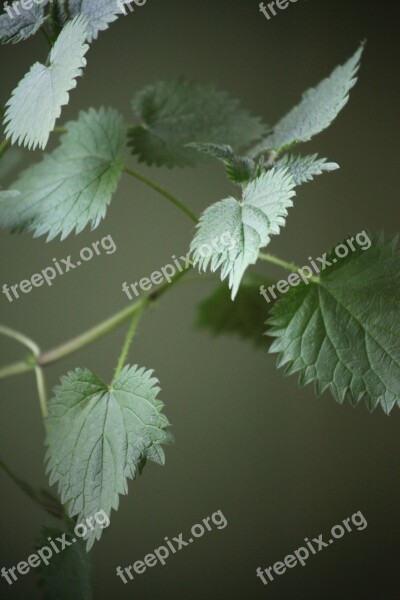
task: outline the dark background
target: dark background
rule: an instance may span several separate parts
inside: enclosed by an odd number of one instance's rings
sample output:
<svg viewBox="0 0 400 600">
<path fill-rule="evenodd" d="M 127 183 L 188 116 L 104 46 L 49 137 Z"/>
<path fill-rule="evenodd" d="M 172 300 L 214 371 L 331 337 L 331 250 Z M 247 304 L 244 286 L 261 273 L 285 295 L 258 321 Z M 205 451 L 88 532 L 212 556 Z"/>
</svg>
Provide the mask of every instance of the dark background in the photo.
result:
<svg viewBox="0 0 400 600">
<path fill-rule="evenodd" d="M 400 416 L 395 409 L 390 419 L 379 410 L 371 416 L 365 407 L 338 406 L 329 394 L 317 399 L 311 387 L 299 390 L 295 377 L 286 378 L 275 367 L 275 358 L 234 338 L 216 338 L 193 330 L 197 304 L 213 287 L 202 281 L 171 290 L 154 310 L 145 315 L 130 355 L 131 361 L 155 369 L 177 443 L 167 450 L 167 464 L 163 469 L 150 463 L 112 516 L 112 524 L 92 552 L 95 598 L 186 599 L 300 598 L 313 599 L 393 598 L 399 594 L 400 528 L 398 512 L 400 492 Z M 396 3 L 340 0 L 300 0 L 268 21 L 259 13 L 257 0 L 148 0 L 146 5 L 118 21 L 93 44 L 87 56 L 88 65 L 59 123 L 91 106 L 114 105 L 129 119 L 132 93 L 154 80 L 182 75 L 213 83 L 237 96 L 253 112 L 272 124 L 298 101 L 302 91 L 320 81 L 354 52 L 362 38 L 368 40 L 358 83 L 348 105 L 332 127 L 304 148 L 338 162 L 342 169 L 302 187 L 281 236 L 272 240 L 271 251 L 303 265 L 308 256 L 320 256 L 333 244 L 366 228 L 391 234 L 399 230 L 398 175 L 399 144 L 398 19 Z M 0 322 L 23 331 L 46 350 L 92 326 L 128 303 L 120 288 L 123 281 L 133 282 L 166 264 L 173 254 L 185 253 L 194 229 L 188 220 L 154 192 L 125 176 L 100 229 L 46 245 L 44 239 L 0 233 L 1 283 L 14 284 L 51 264 L 52 257 L 62 258 L 111 233 L 118 248 L 116 254 L 101 256 L 45 287 L 35 290 L 11 304 L 0 297 Z M 0 455 L 23 479 L 45 486 L 43 430 L 32 373 L 1 382 Z M 0 566 L 12 567 L 31 554 L 40 526 L 50 521 L 0 472 L 2 490 L 0 512 L 2 533 Z M 210 162 L 194 170 L 141 169 L 182 198 L 197 212 L 230 192 L 222 168 Z M 365 531 L 348 534 L 310 560 L 305 568 L 295 567 L 265 587 L 256 576 L 256 567 L 267 567 L 294 551 L 306 537 L 313 538 L 360 509 L 369 523 Z M 186 535 L 191 526 L 221 508 L 229 526 L 206 534 L 188 548 L 124 586 L 115 574 L 116 565 L 130 565 L 181 531 Z M 46 371 L 49 390 L 67 370 L 84 365 L 109 381 L 125 334 L 120 330 Z M 3 104 L 34 60 L 46 60 L 46 45 L 40 34 L 25 43 L 0 48 L 0 100 Z M 32 572 L 10 587 L 1 579 L 1 594 L 10 599 L 39 597 Z M 11 341 L 1 339 L 1 364 L 22 358 L 24 352 Z M 27 161 L 40 159 L 40 152 L 26 153 Z M 266 264 L 264 274 L 276 274 Z"/>
</svg>

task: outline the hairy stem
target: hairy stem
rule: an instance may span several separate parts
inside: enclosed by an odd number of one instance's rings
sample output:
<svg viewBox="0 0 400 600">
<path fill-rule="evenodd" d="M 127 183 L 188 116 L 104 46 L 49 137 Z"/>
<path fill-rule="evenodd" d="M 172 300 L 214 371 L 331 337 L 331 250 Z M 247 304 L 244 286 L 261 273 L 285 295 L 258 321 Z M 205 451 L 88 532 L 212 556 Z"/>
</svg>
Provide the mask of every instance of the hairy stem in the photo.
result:
<svg viewBox="0 0 400 600">
<path fill-rule="evenodd" d="M 127 334 L 117 365 L 113 379 L 111 385 L 111 387 L 121 372 L 124 366 L 129 350 L 131 344 L 135 333 L 137 329 L 140 319 L 149 301 L 147 299 L 142 302 L 142 306 L 137 310 L 134 316 L 130 327 Z"/>
<path fill-rule="evenodd" d="M 287 262 L 272 255 L 271 254 L 259 253 L 259 259 L 279 266 L 293 273 L 299 272 L 302 268 L 296 265 L 297 264 Z M 319 278 L 311 276 L 308 278 L 313 282 L 319 284 L 320 282 Z"/>
<path fill-rule="evenodd" d="M 178 199 L 169 192 L 151 180 L 147 178 L 139 173 L 128 167 L 124 167 L 124 172 L 134 177 L 160 194 L 170 201 L 192 220 L 193 222 L 197 223 L 198 219 L 196 215 L 192 212 L 190 208 L 185 205 L 182 201 Z"/>
</svg>

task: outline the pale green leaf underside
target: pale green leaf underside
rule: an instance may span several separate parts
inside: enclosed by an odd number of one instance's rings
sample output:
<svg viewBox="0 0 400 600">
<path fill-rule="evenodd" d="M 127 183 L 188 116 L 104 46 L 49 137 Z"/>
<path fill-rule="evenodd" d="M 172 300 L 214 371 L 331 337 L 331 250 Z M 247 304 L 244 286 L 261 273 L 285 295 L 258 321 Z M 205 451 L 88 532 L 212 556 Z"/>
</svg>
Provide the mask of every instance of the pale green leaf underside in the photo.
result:
<svg viewBox="0 0 400 600">
<path fill-rule="evenodd" d="M 46 234 L 50 240 L 60 234 L 62 240 L 74 230 L 79 234 L 88 223 L 94 229 L 105 215 L 107 207 L 116 188 L 125 162 L 121 156 L 126 142 L 126 128 L 120 115 L 113 109 L 90 110 L 80 113 L 79 119 L 66 125 L 67 133 L 62 136 L 60 145 L 51 155 L 45 155 L 43 161 L 25 170 L 12 187 L 20 192 L 18 199 L 3 203 L 0 212 L 0 227 L 13 229 L 22 227 L 34 232 L 35 237 Z"/>
<path fill-rule="evenodd" d="M 90 42 L 98 37 L 98 33 L 107 29 L 110 23 L 114 22 L 123 11 L 120 6 L 128 0 L 121 0 L 119 3 L 118 0 L 69 0 L 69 9 L 72 17 L 82 14 L 87 18 L 88 25 L 87 30 L 87 41 Z"/>
<path fill-rule="evenodd" d="M 267 150 L 280 150 L 295 143 L 309 141 L 312 137 L 326 129 L 330 125 L 347 103 L 349 98 L 349 93 L 357 81 L 356 76 L 359 66 L 360 59 L 363 51 L 362 45 L 351 58 L 342 66 L 338 66 L 329 77 L 323 80 L 318 86 L 307 91 L 299 105 L 290 111 L 275 127 L 272 134 L 265 139 L 252 150 L 251 155 L 255 156 Z"/>
<path fill-rule="evenodd" d="M 285 226 L 285 219 L 288 213 L 287 209 L 293 205 L 291 198 L 295 195 L 294 189 L 295 185 L 293 180 L 286 170 L 273 168 L 244 187 L 241 203 L 231 197 L 215 203 L 205 210 L 200 219 L 197 232 L 191 244 L 194 265 L 204 271 L 209 267 L 213 272 L 221 267 L 221 279 L 229 278 L 229 286 L 232 290 L 232 300 L 236 295 L 243 275 L 250 264 L 254 264 L 257 260 L 260 248 L 267 246 L 272 235 L 280 233 L 280 227 Z"/>
<path fill-rule="evenodd" d="M 276 338 L 271 347 L 271 352 L 279 353 L 278 366 L 286 365 L 288 374 L 300 372 L 300 384 L 314 383 L 318 394 L 329 388 L 337 401 L 341 403 L 346 396 L 354 406 L 364 399 L 371 411 L 380 404 L 388 414 L 396 402 L 400 405 L 400 253 L 397 247 L 397 238 L 385 242 L 382 236 L 378 236 L 369 250 L 359 250 L 322 272 L 320 285 L 313 283 L 293 288 L 274 304 L 267 334 Z"/>
<path fill-rule="evenodd" d="M 57 119 L 61 113 L 61 107 L 69 103 L 69 91 L 76 87 L 76 78 L 82 74 L 82 69 L 86 64 L 85 55 L 89 46 L 85 44 L 87 23 L 85 17 L 80 16 L 68 23 L 61 32 L 50 53 L 48 66 L 36 62 L 14 90 L 11 97 L 8 101 L 4 121 L 7 136 L 12 142 L 34 149 L 38 146 L 44 150 Z"/>
<path fill-rule="evenodd" d="M 12 17 L 6 12 L 0 15 L 0 40 L 3 44 L 8 43 L 16 43 L 25 40 L 36 33 L 47 19 L 44 15 L 44 8 L 49 0 L 43 0 L 40 5 L 36 4 L 27 9 L 22 6 L 21 2 L 17 1 L 13 3 L 7 8 L 11 11 Z"/>
<path fill-rule="evenodd" d="M 130 144 L 133 148 L 132 152 L 149 165 L 165 166 L 192 166 L 201 159 L 201 154 L 186 145 L 195 142 L 231 145 L 235 148 L 244 146 L 262 137 L 266 130 L 260 119 L 253 117 L 241 107 L 238 101 L 225 92 L 219 91 L 212 85 L 206 85 L 180 78 L 172 81 L 162 81 L 147 87 L 136 95 L 133 102 L 134 113 L 142 120 L 142 125 L 132 128 L 130 135 Z"/>
<path fill-rule="evenodd" d="M 339 167 L 336 163 L 326 162 L 326 159 L 318 159 L 317 154 L 305 156 L 286 155 L 276 162 L 276 167 L 287 168 L 297 185 L 307 182 L 312 181 L 314 177 L 320 175 L 324 172 L 329 172 L 339 169 Z"/>
<path fill-rule="evenodd" d="M 152 372 L 136 366 L 126 366 L 117 378 L 110 389 L 88 370 L 78 369 L 62 378 L 60 386 L 55 389 L 55 397 L 49 402 L 48 433 L 47 470 L 50 474 L 50 484 L 58 483 L 62 502 L 67 504 L 70 517 L 77 516 L 82 521 L 102 510 L 109 516 L 112 509 L 118 509 L 119 495 L 128 492 L 127 478 L 134 478 L 148 459 L 163 465 L 165 458 L 161 445 L 173 442 L 172 435 L 166 430 L 170 424 L 162 412 L 163 404 L 157 397 L 159 391 L 158 380 L 152 376 Z M 88 548 L 101 536 L 102 528 L 97 525 L 93 532 L 88 534 Z"/>
</svg>

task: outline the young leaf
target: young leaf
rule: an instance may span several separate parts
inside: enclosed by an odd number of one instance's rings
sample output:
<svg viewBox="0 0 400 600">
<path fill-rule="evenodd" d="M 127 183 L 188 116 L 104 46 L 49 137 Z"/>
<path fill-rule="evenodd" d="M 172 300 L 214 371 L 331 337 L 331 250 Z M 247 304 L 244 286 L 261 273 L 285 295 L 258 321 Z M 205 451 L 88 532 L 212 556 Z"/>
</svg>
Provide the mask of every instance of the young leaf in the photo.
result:
<svg viewBox="0 0 400 600">
<path fill-rule="evenodd" d="M 136 366 L 126 366 L 110 388 L 87 369 L 77 369 L 61 379 L 61 385 L 55 389 L 55 397 L 49 402 L 47 467 L 50 474 L 50 484 L 58 482 L 62 502 L 67 504 L 70 517 L 77 515 L 79 523 L 103 510 L 109 517 L 111 509 L 118 509 L 119 495 L 128 493 L 127 478 L 134 478 L 148 459 L 163 465 L 165 458 L 161 444 L 172 443 L 173 437 L 167 430 L 169 422 L 162 412 L 163 403 L 156 398 L 159 391 L 158 380 L 152 376 L 152 372 Z M 88 550 L 101 535 L 102 528 L 96 525 L 94 531 L 88 533 Z"/>
<path fill-rule="evenodd" d="M 62 106 L 68 104 L 70 90 L 76 87 L 76 78 L 82 74 L 82 69 L 86 64 L 85 55 L 89 47 L 85 44 L 87 23 L 85 17 L 79 16 L 64 27 L 50 53 L 48 66 L 36 62 L 14 90 L 11 97 L 8 101 L 4 121 L 6 128 L 6 134 L 13 142 L 34 149 L 38 146 L 44 149 L 48 141 L 49 135 L 54 128 L 56 120 L 60 115 Z"/>
<path fill-rule="evenodd" d="M 256 169 L 256 163 L 250 158 L 246 156 L 236 156 L 231 146 L 227 145 L 220 145 L 203 143 L 192 143 L 187 145 L 205 155 L 211 156 L 219 160 L 225 164 L 228 178 L 234 183 L 239 184 L 245 183 L 254 177 Z"/>
<path fill-rule="evenodd" d="M 44 8 L 49 0 L 43 0 L 40 5 L 35 3 L 29 8 L 24 8 L 18 0 L 11 4 L 8 8 L 3 10 L 8 10 L 0 15 L 0 41 L 5 44 L 10 42 L 14 44 L 24 40 L 33 35 L 38 31 L 45 21 L 47 17 L 44 16 Z"/>
<path fill-rule="evenodd" d="M 382 236 L 377 236 L 369 249 L 359 249 L 344 259 L 339 259 L 333 253 L 328 259 L 332 266 L 321 272 L 320 284 L 308 283 L 292 289 L 275 303 L 269 323 L 270 327 L 267 333 L 276 338 L 271 347 L 270 352 L 279 353 L 278 366 L 287 365 L 287 374 L 300 373 L 300 383 L 304 385 L 311 382 L 315 383 L 317 395 L 329 388 L 340 404 L 346 396 L 354 406 L 364 399 L 372 412 L 379 403 L 388 414 L 396 402 L 400 404 L 400 348 L 399 343 L 400 329 L 399 322 L 400 300 L 400 252 L 397 248 L 397 238 L 385 241 Z"/>
<path fill-rule="evenodd" d="M 126 143 L 126 130 L 121 116 L 113 109 L 90 110 L 80 113 L 79 119 L 66 125 L 67 133 L 62 136 L 60 145 L 51 155 L 45 155 L 43 161 L 25 170 L 12 187 L 21 193 L 17 200 L 4 202 L 0 214 L 0 227 L 13 229 L 22 227 L 34 232 L 35 237 L 48 233 L 48 240 L 60 235 L 63 240 L 75 229 L 78 234 L 89 223 L 94 230 L 105 215 L 107 207 L 116 188 L 124 165 L 124 159 L 120 155 Z"/>
<path fill-rule="evenodd" d="M 61 551 L 61 543 L 58 543 L 59 553 L 54 552 L 47 566 L 42 562 L 38 568 L 39 584 L 43 592 L 43 600 L 76 600 L 92 600 L 91 583 L 91 567 L 89 555 L 86 551 L 84 542 L 58 528 L 50 527 L 44 527 L 36 546 L 37 551 L 45 546 L 49 547 L 49 537 L 57 545 L 57 538 L 62 538 L 64 534 L 68 545 Z"/>
<path fill-rule="evenodd" d="M 143 125 L 132 128 L 130 134 L 130 144 L 133 154 L 138 155 L 140 161 L 152 165 L 173 167 L 178 166 L 194 166 L 202 156 L 187 145 L 193 142 L 201 142 L 219 144 L 227 144 L 237 147 L 246 145 L 261 137 L 266 129 L 259 118 L 252 117 L 249 113 L 240 107 L 240 103 L 225 92 L 218 91 L 213 85 L 206 85 L 180 78 L 172 81 L 161 81 L 140 91 L 133 100 L 133 109 L 137 116 L 142 119 Z"/>
<path fill-rule="evenodd" d="M 260 294 L 260 285 L 271 286 L 274 282 L 253 274 L 248 273 L 244 277 L 234 302 L 231 301 L 229 289 L 226 284 L 220 284 L 209 297 L 204 300 L 198 307 L 196 327 L 200 329 L 206 329 L 215 335 L 237 335 L 244 339 L 252 341 L 256 347 L 267 348 L 271 340 L 266 337 L 263 332 L 263 326 L 265 319 L 272 304 L 267 304 Z"/>
<path fill-rule="evenodd" d="M 280 233 L 280 226 L 285 226 L 285 218 L 288 214 L 287 209 L 293 205 L 291 198 L 295 195 L 293 178 L 288 174 L 286 169 L 273 168 L 244 187 L 241 203 L 231 197 L 215 203 L 205 210 L 200 219 L 197 232 L 191 244 L 194 266 L 198 265 L 200 271 L 205 271 L 209 265 L 213 272 L 221 267 L 221 280 L 229 276 L 229 286 L 232 290 L 232 300 L 236 295 L 243 275 L 249 265 L 257 261 L 259 250 L 269 244 L 271 235 Z M 229 242 L 225 243 L 228 235 Z"/>
<path fill-rule="evenodd" d="M 314 177 L 323 173 L 339 169 L 339 165 L 335 163 L 327 163 L 325 159 L 318 159 L 317 154 L 305 156 L 286 155 L 276 162 L 276 167 L 287 168 L 297 185 L 307 182 L 312 181 Z"/>
<path fill-rule="evenodd" d="M 309 141 L 315 135 L 326 129 L 333 121 L 349 100 L 349 93 L 357 81 L 356 75 L 359 68 L 359 64 L 363 50 L 362 45 L 351 58 L 342 66 L 338 66 L 333 72 L 330 77 L 323 80 L 318 86 L 307 91 L 303 96 L 301 103 L 289 112 L 275 127 L 272 134 L 255 147 L 251 153 L 252 157 L 268 150 L 282 151 L 284 148 L 296 143 Z"/>
<path fill-rule="evenodd" d="M 110 23 L 116 20 L 120 14 L 123 14 L 122 5 L 127 3 L 128 0 L 69 0 L 69 9 L 72 17 L 79 15 L 83 15 L 87 18 L 88 24 L 88 32 L 87 41 L 90 42 L 98 37 L 98 33 L 107 29 Z"/>
</svg>

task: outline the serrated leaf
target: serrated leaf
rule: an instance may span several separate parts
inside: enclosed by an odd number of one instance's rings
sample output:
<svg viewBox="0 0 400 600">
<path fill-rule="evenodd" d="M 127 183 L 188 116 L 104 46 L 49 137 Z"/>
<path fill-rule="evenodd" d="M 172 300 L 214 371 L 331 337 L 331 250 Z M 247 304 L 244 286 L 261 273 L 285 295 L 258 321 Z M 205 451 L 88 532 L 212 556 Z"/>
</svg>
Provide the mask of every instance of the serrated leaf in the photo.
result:
<svg viewBox="0 0 400 600">
<path fill-rule="evenodd" d="M 60 145 L 51 155 L 45 155 L 42 161 L 24 171 L 12 187 L 21 193 L 17 201 L 3 203 L 0 213 L 0 228 L 23 228 L 34 232 L 35 237 L 46 234 L 49 240 L 60 234 L 63 240 L 74 230 L 79 233 L 90 223 L 92 230 L 98 226 L 117 187 L 125 163 L 121 155 L 126 142 L 126 130 L 122 117 L 113 109 L 91 109 L 87 112 L 81 112 L 78 121 L 66 123 L 67 133 L 61 137 Z"/>
<path fill-rule="evenodd" d="M 236 295 L 243 275 L 249 265 L 257 261 L 259 250 L 269 244 L 271 236 L 280 232 L 280 227 L 285 225 L 285 218 L 288 214 L 287 209 L 293 205 L 291 198 L 295 195 L 293 178 L 288 174 L 286 169 L 273 168 L 260 176 L 244 187 L 241 203 L 231 197 L 215 203 L 205 210 L 200 219 L 197 232 L 191 244 L 194 266 L 198 266 L 200 271 L 204 271 L 209 267 L 213 272 L 221 267 L 221 280 L 229 276 L 229 286 L 232 290 L 232 300 Z"/>
<path fill-rule="evenodd" d="M 3 44 L 10 43 L 16 43 L 25 40 L 36 33 L 46 20 L 44 8 L 49 0 L 43 0 L 40 5 L 34 3 L 31 8 L 24 8 L 19 0 L 14 2 L 7 8 L 7 11 L 0 15 L 0 40 Z"/>
<path fill-rule="evenodd" d="M 201 159 L 201 155 L 187 145 L 194 142 L 232 145 L 236 148 L 249 144 L 262 136 L 266 129 L 259 118 L 252 117 L 248 112 L 241 108 L 240 103 L 225 92 L 219 91 L 212 85 L 206 85 L 180 78 L 172 81 L 161 81 L 142 90 L 135 97 L 133 103 L 134 112 L 143 121 L 143 125 L 132 128 L 130 134 L 130 144 L 133 154 L 138 155 L 140 161 L 152 165 L 173 167 L 178 166 L 193 166 Z"/>
<path fill-rule="evenodd" d="M 271 286 L 274 282 L 266 278 L 249 273 L 245 275 L 234 302 L 232 302 L 228 286 L 224 284 L 220 284 L 209 297 L 199 304 L 197 314 L 196 327 L 200 329 L 206 329 L 216 336 L 223 335 L 237 335 L 242 338 L 253 342 L 256 347 L 268 348 L 271 340 L 264 335 L 263 325 L 270 309 L 273 304 L 267 304 L 260 294 L 260 285 Z"/>
<path fill-rule="evenodd" d="M 50 53 L 48 66 L 36 62 L 15 89 L 7 103 L 7 108 L 4 119 L 7 137 L 14 143 L 26 146 L 30 149 L 34 149 L 38 146 L 44 149 L 48 141 L 50 133 L 54 128 L 57 119 L 61 113 L 61 107 L 69 103 L 69 91 L 76 87 L 76 78 L 82 74 L 82 69 L 86 64 L 85 55 L 89 47 L 85 42 L 87 23 L 85 17 L 79 16 L 68 23 L 61 32 Z"/>
<path fill-rule="evenodd" d="M 89 554 L 85 551 L 85 544 L 80 538 L 73 542 L 71 533 L 52 527 L 44 527 L 35 549 L 39 550 L 45 546 L 49 547 L 49 538 L 58 545 L 59 553 L 54 552 L 48 565 L 41 563 L 37 570 L 39 578 L 39 585 L 42 589 L 43 593 L 42 600 L 69 600 L 72 598 L 75 600 L 92 600 L 91 581 L 91 567 Z M 68 545 L 62 550 L 60 549 L 61 545 L 56 540 L 66 534 L 65 539 L 72 545 Z"/>
<path fill-rule="evenodd" d="M 246 156 L 236 156 L 231 146 L 227 145 L 221 145 L 201 143 L 192 143 L 187 146 L 206 155 L 214 157 L 224 163 L 226 167 L 227 177 L 233 182 L 237 184 L 245 183 L 254 177 L 256 169 L 256 163 L 250 158 Z"/>
<path fill-rule="evenodd" d="M 317 393 L 330 389 L 337 401 L 341 403 L 346 396 L 354 406 L 364 398 L 370 410 L 374 410 L 379 403 L 388 414 L 396 402 L 400 404 L 400 252 L 397 246 L 397 238 L 385 242 L 382 235 L 374 239 L 370 249 L 359 249 L 344 259 L 339 259 L 333 254 L 328 258 L 330 262 L 337 261 L 321 273 L 320 284 L 312 283 L 293 288 L 276 302 L 272 310 L 268 334 L 276 338 L 271 347 L 271 352 L 279 353 L 278 366 L 286 365 L 288 374 L 300 372 L 300 382 L 304 385 L 314 381 Z"/>
<path fill-rule="evenodd" d="M 143 368 L 126 366 L 110 388 L 87 369 L 77 369 L 61 379 L 61 385 L 54 390 L 55 396 L 49 403 L 47 447 L 47 470 L 50 474 L 50 484 L 58 483 L 63 503 L 67 503 L 69 515 L 81 522 L 103 510 L 109 516 L 112 509 L 118 509 L 119 495 L 128 492 L 127 478 L 134 478 L 148 459 L 163 465 L 165 458 L 161 445 L 172 442 L 173 438 L 167 430 L 169 422 L 162 412 L 163 403 L 156 398 L 159 391 L 158 380 L 148 371 Z M 88 533 L 88 548 L 101 536 L 102 528 L 96 525 L 93 532 Z"/>
<path fill-rule="evenodd" d="M 272 134 L 255 147 L 251 153 L 252 157 L 268 150 L 275 150 L 280 151 L 296 143 L 309 141 L 315 135 L 323 131 L 330 125 L 347 103 L 349 98 L 349 93 L 357 81 L 356 75 L 359 68 L 359 64 L 363 50 L 362 45 L 351 58 L 342 66 L 338 66 L 329 77 L 323 80 L 316 88 L 312 88 L 304 93 L 302 101 L 283 118 L 275 127 Z"/>
<path fill-rule="evenodd" d="M 324 172 L 329 172 L 339 169 L 339 165 L 335 163 L 326 162 L 327 159 L 318 159 L 317 154 L 305 156 L 286 155 L 276 162 L 276 167 L 287 168 L 297 185 L 307 182 L 312 181 L 315 176 L 320 175 Z"/>
<path fill-rule="evenodd" d="M 69 0 L 69 9 L 72 17 L 79 15 L 83 15 L 87 18 L 88 24 L 88 35 L 87 40 L 90 42 L 98 37 L 98 33 L 107 29 L 110 23 L 114 22 L 118 17 L 119 15 L 124 14 L 121 5 L 126 4 L 128 0 Z"/>
</svg>

